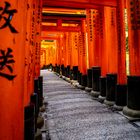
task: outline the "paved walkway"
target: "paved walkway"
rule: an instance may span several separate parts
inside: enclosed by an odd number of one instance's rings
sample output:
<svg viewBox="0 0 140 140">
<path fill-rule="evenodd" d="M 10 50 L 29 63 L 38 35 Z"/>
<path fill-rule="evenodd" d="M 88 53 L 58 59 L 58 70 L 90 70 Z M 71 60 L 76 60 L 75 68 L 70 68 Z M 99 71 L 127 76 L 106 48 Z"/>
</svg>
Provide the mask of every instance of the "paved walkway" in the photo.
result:
<svg viewBox="0 0 140 140">
<path fill-rule="evenodd" d="M 47 119 L 46 124 L 48 127 L 51 140 L 140 140 L 140 127 L 136 123 L 132 123 L 128 121 L 125 117 L 120 114 L 116 112 L 114 112 L 105 105 L 100 103 L 97 101 L 92 99 L 92 97 L 85 92 L 72 86 L 70 83 L 68 83 L 54 74 L 53 72 L 45 71 L 47 70 L 42 70 L 41 72 L 43 76 L 44 95 L 45 101 L 49 102 L 48 103 L 48 106 L 46 110 Z"/>
</svg>

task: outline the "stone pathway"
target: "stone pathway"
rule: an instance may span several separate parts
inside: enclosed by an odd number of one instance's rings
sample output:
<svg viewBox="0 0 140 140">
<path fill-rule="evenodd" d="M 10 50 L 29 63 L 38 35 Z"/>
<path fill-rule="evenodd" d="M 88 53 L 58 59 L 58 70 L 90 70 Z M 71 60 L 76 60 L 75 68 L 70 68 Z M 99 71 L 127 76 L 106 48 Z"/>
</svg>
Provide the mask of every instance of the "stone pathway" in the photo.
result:
<svg viewBox="0 0 140 140">
<path fill-rule="evenodd" d="M 140 140 L 140 129 L 139 125 L 130 122 L 123 116 L 117 112 L 114 112 L 109 108 L 106 105 L 102 104 L 95 100 L 93 100 L 91 96 L 86 93 L 86 92 L 81 90 L 74 87 L 69 83 L 60 78 L 52 72 L 44 70 L 42 70 L 41 73 L 43 76 L 43 81 L 44 100 L 48 102 L 48 106 L 47 106 L 45 119 L 46 119 L 45 124 L 48 128 L 50 137 L 51 140 Z"/>
</svg>

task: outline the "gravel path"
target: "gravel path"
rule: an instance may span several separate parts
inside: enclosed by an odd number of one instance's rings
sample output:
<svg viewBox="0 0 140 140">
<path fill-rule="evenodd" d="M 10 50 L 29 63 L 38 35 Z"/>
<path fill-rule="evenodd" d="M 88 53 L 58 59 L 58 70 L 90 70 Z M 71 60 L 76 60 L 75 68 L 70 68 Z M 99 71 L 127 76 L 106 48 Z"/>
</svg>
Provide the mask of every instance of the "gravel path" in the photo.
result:
<svg viewBox="0 0 140 140">
<path fill-rule="evenodd" d="M 42 70 L 41 73 L 43 76 L 43 86 L 44 98 L 48 103 L 48 105 L 46 111 L 46 126 L 48 126 L 49 133 L 51 140 L 140 140 L 140 126 L 138 125 L 134 125 L 134 123 L 130 123 L 126 118 L 117 112 L 114 112 L 109 108 L 105 105 L 98 102 L 98 101 L 91 99 L 93 98 L 84 91 L 74 87 L 69 83 L 60 78 L 52 72 L 46 70 Z"/>
</svg>

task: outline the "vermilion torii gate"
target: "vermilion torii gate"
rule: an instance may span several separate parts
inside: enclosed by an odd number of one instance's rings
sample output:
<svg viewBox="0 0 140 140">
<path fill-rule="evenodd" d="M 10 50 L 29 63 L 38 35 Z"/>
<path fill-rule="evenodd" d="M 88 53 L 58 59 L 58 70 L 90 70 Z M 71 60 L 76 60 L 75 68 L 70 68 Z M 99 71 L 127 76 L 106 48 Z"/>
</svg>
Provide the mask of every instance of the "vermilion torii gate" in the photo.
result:
<svg viewBox="0 0 140 140">
<path fill-rule="evenodd" d="M 125 0 L 118 0 L 94 1 L 84 0 L 80 2 L 77 0 L 72 1 L 68 0 L 67 1 L 59 0 L 55 2 L 49 1 L 44 1 L 44 7 L 65 8 L 77 8 L 86 10 L 86 18 L 82 20 L 77 29 L 78 30 L 80 29 L 79 33 L 77 33 L 76 29 L 74 35 L 79 34 L 80 39 L 81 38 L 77 44 L 79 49 L 78 56 L 78 63 L 77 65 L 79 73 L 77 78 L 81 88 L 85 88 L 87 91 L 91 91 L 92 95 L 99 98 L 102 102 L 104 99 L 104 103 L 113 106 L 121 111 L 126 104 L 128 106 L 124 108 L 124 114 L 135 117 L 139 115 L 139 97 L 138 92 L 138 88 L 132 86 L 130 85 L 136 80 L 138 84 L 138 71 L 139 63 L 137 58 L 139 54 L 137 48 L 139 48 L 139 40 L 139 1 L 135 0 L 130 0 L 126 2 Z M 127 8 L 128 18 L 128 23 L 129 37 L 128 41 L 129 43 L 130 63 L 130 76 L 126 77 L 126 45 L 124 11 Z M 67 32 L 72 32 L 70 28 L 65 30 L 60 28 L 56 27 L 58 31 Z M 68 65 L 65 65 L 65 68 L 69 65 L 75 70 L 76 64 L 73 64 L 70 60 Z M 71 50 L 70 54 L 72 60 L 76 53 L 70 49 Z M 75 41 L 71 40 L 70 47 L 74 48 L 74 45 L 71 46 Z M 135 49 L 133 42 L 137 43 L 135 45 Z M 67 61 L 66 57 L 63 61 Z M 83 26 L 85 21 L 87 23 Z M 136 89 L 134 91 L 132 88 L 132 87 Z M 81 77 L 79 80 L 79 74 Z M 69 15 L 66 19 L 68 20 Z M 87 38 L 85 37 L 87 33 Z M 65 54 L 67 52 L 65 49 Z M 76 79 L 74 75 L 74 80 Z M 47 31 L 47 27 L 42 27 L 46 28 Z M 64 65 L 62 62 L 61 65 Z M 131 90 L 134 92 L 131 93 Z M 67 38 L 71 38 L 70 36 Z M 133 110 L 135 113 L 133 114 Z M 72 21 L 72 15 L 71 18 Z"/>
<path fill-rule="evenodd" d="M 57 66 L 61 65 L 68 71 L 65 75 L 69 77 L 69 70 L 71 69 L 74 76 L 74 80 L 78 79 L 78 80 L 82 87 L 87 87 L 88 91 L 92 89 L 92 93 L 95 97 L 99 95 L 100 100 L 105 99 L 105 103 L 109 105 L 114 105 L 119 109 L 123 107 L 123 113 L 129 116 L 140 118 L 140 94 L 139 96 L 140 88 L 140 63 L 139 59 L 140 55 L 140 0 L 101 0 L 103 1 L 95 0 L 43 0 L 43 7 L 86 9 L 86 17 L 80 17 L 80 23 L 73 22 L 78 25 L 75 27 L 62 27 L 63 20 L 57 20 L 58 27 L 42 27 L 42 30 L 62 32 L 64 33 L 57 39 L 58 47 L 56 51 L 57 52 L 56 62 Z M 33 103 L 36 96 L 40 97 L 39 93 L 34 95 L 34 91 L 38 93 L 38 79 L 41 79 L 40 74 L 40 54 L 41 28 L 41 21 L 42 1 L 34 0 L 1 0 L 0 3 L 0 84 L 0 92 L 1 96 L 0 101 L 0 140 L 23 140 L 27 135 L 32 140 L 34 139 L 34 133 L 24 130 L 25 126 L 24 120 L 28 119 L 29 115 L 33 115 L 34 107 L 31 103 Z M 125 33 L 124 12 L 124 8 L 127 8 L 128 18 L 128 29 L 129 37 L 128 41 L 129 45 L 130 65 L 130 75 L 126 77 L 125 54 Z M 38 108 L 36 105 L 36 119 L 38 115 Z M 34 123 L 31 131 L 34 131 Z M 77 71 L 80 73 L 77 78 Z M 127 93 L 127 101 L 126 98 L 126 91 Z M 67 20 L 70 20 L 69 16 Z M 75 19 L 73 16 L 71 19 Z"/>
</svg>

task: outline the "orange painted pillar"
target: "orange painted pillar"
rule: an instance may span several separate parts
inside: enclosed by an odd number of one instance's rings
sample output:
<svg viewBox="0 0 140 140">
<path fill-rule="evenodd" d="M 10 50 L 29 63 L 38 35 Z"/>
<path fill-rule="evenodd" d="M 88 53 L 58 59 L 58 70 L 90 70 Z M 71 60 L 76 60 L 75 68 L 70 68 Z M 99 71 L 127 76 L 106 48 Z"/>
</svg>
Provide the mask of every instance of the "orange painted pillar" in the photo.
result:
<svg viewBox="0 0 140 140">
<path fill-rule="evenodd" d="M 118 0 L 117 3 L 118 4 L 117 9 L 117 25 L 118 41 L 118 64 L 117 81 L 116 91 L 115 100 L 115 107 L 116 107 L 121 110 L 123 109 L 123 108 L 126 104 L 127 85 L 126 84 L 126 45 L 125 28 L 125 21 L 124 17 L 125 5 L 125 0 Z"/>
<path fill-rule="evenodd" d="M 78 74 L 78 50 L 77 45 L 78 41 L 77 43 L 78 39 L 77 32 L 72 32 L 72 43 L 71 41 L 72 46 L 71 55 L 71 59 L 73 74 L 73 80 L 77 80 L 78 76 L 77 78 Z"/>
<path fill-rule="evenodd" d="M 118 52 L 117 48 L 118 44 L 117 35 L 117 29 L 116 14 L 116 8 L 107 7 L 106 6 L 104 10 L 106 18 L 105 19 L 105 26 L 106 40 L 107 52 L 108 56 L 107 61 L 108 61 L 108 65 L 107 69 L 108 73 L 115 73 L 115 75 L 118 71 L 117 63 L 118 61 L 118 56 L 117 58 L 118 53 L 116 52 Z M 113 34 L 113 39 L 112 37 Z"/>
<path fill-rule="evenodd" d="M 78 37 L 76 32 L 74 33 L 73 34 L 73 40 L 72 45 L 73 43 L 72 50 L 72 62 L 73 66 L 78 66 L 78 50 L 77 45 L 78 41 L 77 43 L 78 39 Z"/>
<path fill-rule="evenodd" d="M 116 8 L 110 7 L 106 7 L 104 8 L 105 20 L 105 31 L 106 41 L 107 57 L 107 70 L 106 91 L 106 98 L 105 103 L 108 105 L 114 105 L 115 101 L 115 90 L 117 82 L 118 63 L 118 46 L 117 29 Z"/>
<path fill-rule="evenodd" d="M 93 23 L 93 9 L 88 9 L 86 10 L 87 20 L 86 18 L 87 22 L 87 26 L 88 40 L 88 56 L 89 68 L 92 68 L 94 61 L 93 56 L 94 58 L 94 54 L 93 51 L 94 53 L 93 49 L 94 45 L 93 47 L 94 40 L 93 39 L 94 34 L 93 29 L 94 28 Z"/>
<path fill-rule="evenodd" d="M 60 36 L 57 42 L 57 72 L 60 73 L 60 69 L 61 61 L 61 51 L 60 40 Z"/>
<path fill-rule="evenodd" d="M 29 37 L 29 47 L 30 45 L 29 52 L 29 56 L 28 71 L 28 80 L 29 84 L 28 85 L 29 93 L 32 94 L 34 93 L 34 20 L 33 16 L 34 18 L 33 4 L 33 0 L 28 1 L 30 2 L 28 7 L 30 11 L 31 17 L 30 15 L 30 19 L 31 23 L 28 23 L 31 25 L 28 27 L 30 31 L 29 31 L 28 35 Z"/>
<path fill-rule="evenodd" d="M 24 77 L 24 105 L 27 106 L 29 104 L 30 100 L 30 95 L 33 94 L 33 86 L 31 80 L 31 73 L 29 73 L 33 70 L 30 70 L 34 68 L 30 66 L 32 65 L 30 61 L 31 55 L 31 51 L 32 47 L 30 43 L 31 29 L 31 23 L 32 9 L 30 8 L 32 4 L 32 0 L 28 0 L 27 3 L 27 13 L 26 17 L 27 21 L 25 25 L 26 27 L 26 34 L 25 49 L 26 47 L 25 52 L 25 62 Z"/>
<path fill-rule="evenodd" d="M 71 79 L 72 79 L 72 71 L 73 67 L 72 60 L 72 45 L 73 47 L 72 43 L 73 39 L 72 32 L 67 32 L 65 33 L 66 45 L 66 58 L 65 56 L 67 68 L 65 69 L 67 69 L 66 76 L 67 77 Z"/>
<path fill-rule="evenodd" d="M 86 49 L 86 24 L 85 20 L 82 20 L 82 26 L 81 24 L 82 28 L 81 31 L 82 45 L 81 52 L 82 50 L 82 67 L 81 71 L 84 76 L 87 72 L 87 62 Z"/>
<path fill-rule="evenodd" d="M 103 102 L 105 100 L 106 96 L 106 78 L 108 63 L 107 58 L 108 56 L 107 51 L 106 38 L 105 34 L 106 36 L 105 31 L 105 22 L 106 16 L 104 11 L 104 7 L 98 9 L 101 11 L 99 11 L 100 17 L 100 38 L 101 54 L 101 58 L 100 56 L 101 62 L 101 74 L 99 82 L 100 88 L 99 86 L 100 94 L 98 98 Z"/>
<path fill-rule="evenodd" d="M 65 34 L 65 40 L 66 42 L 65 47 L 66 51 L 65 60 L 65 66 L 69 66 L 70 64 L 70 51 L 69 38 L 69 33 L 67 31 Z"/>
<path fill-rule="evenodd" d="M 35 17 L 35 21 L 36 19 L 35 24 L 36 24 L 35 27 L 36 25 L 35 39 L 36 37 L 35 41 L 36 45 L 35 43 L 35 73 L 36 77 L 39 77 L 40 75 L 40 54 L 41 40 L 41 21 L 42 9 L 41 5 L 42 7 L 42 1 L 40 0 L 41 1 L 36 0 L 35 10 L 36 8 Z"/>
<path fill-rule="evenodd" d="M 67 76 L 67 60 L 68 54 L 67 45 L 66 32 L 64 33 L 63 42 L 63 54 L 64 62 L 63 75 L 66 76 Z"/>
<path fill-rule="evenodd" d="M 79 48 L 80 53 L 78 54 L 80 55 L 79 58 L 80 58 L 79 62 L 81 75 L 81 83 L 78 84 L 81 84 L 81 88 L 85 88 L 87 85 L 87 58 L 86 49 L 87 51 L 86 47 L 87 43 L 86 45 L 86 31 L 87 33 L 86 26 L 86 22 L 87 21 L 83 20 L 81 22 L 81 32 L 79 33 L 80 37 L 79 35 L 80 40 L 79 43 L 80 43 Z"/>
<path fill-rule="evenodd" d="M 92 13 L 93 11 L 92 15 L 93 13 L 93 60 L 92 75 L 92 92 L 93 96 L 99 96 L 100 92 L 99 91 L 99 79 L 101 75 L 101 47 L 102 47 L 100 43 L 101 39 L 100 41 L 100 28 L 101 30 L 100 23 L 100 15 L 101 17 L 100 13 L 101 14 L 100 10 L 93 10 Z"/>
<path fill-rule="evenodd" d="M 88 35 L 88 52 L 89 62 L 89 66 L 90 68 L 94 66 L 99 66 L 100 68 L 101 64 L 101 54 L 100 33 L 101 28 L 100 24 L 100 20 L 103 20 L 99 17 L 101 16 L 100 13 L 102 13 L 98 10 L 92 9 L 88 10 L 87 11 L 87 16 L 88 14 L 87 18 L 88 24 L 87 23 Z"/>
<path fill-rule="evenodd" d="M 40 14 L 41 13 L 37 13 L 39 12 L 37 11 L 41 9 L 38 9 L 38 2 L 39 1 L 35 0 L 33 2 L 33 15 L 32 19 L 33 17 L 33 23 L 32 21 L 33 27 L 34 32 L 33 30 L 33 37 L 34 35 L 33 39 L 34 53 L 34 78 L 37 79 L 40 74 L 40 66 L 38 60 L 39 62 L 39 58 L 40 54 L 39 56 L 40 43 L 41 39 L 40 41 L 40 23 L 41 25 L 40 20 L 41 22 L 40 17 L 41 19 Z"/>
<path fill-rule="evenodd" d="M 100 67 L 101 65 L 101 53 L 100 38 L 100 17 L 99 10 L 93 10 L 92 13 L 93 11 L 92 15 L 93 13 L 93 54 L 94 52 L 93 57 L 93 66 Z"/>
<path fill-rule="evenodd" d="M 126 115 L 133 117 L 140 118 L 140 93 L 140 72 L 140 1 L 136 0 L 127 0 L 127 4 L 128 22 L 128 36 L 129 56 L 129 60 L 130 76 L 127 77 L 128 88 L 127 89 L 127 107 L 124 108 L 123 113 Z"/>
<path fill-rule="evenodd" d="M 83 45 L 81 33 L 78 33 L 78 39 L 79 37 L 78 46 L 78 57 L 79 61 L 78 65 L 80 73 L 82 72 L 82 66 L 83 68 L 82 63 L 82 49 Z"/>
<path fill-rule="evenodd" d="M 107 58 L 108 54 L 107 56 L 107 47 L 106 43 L 107 39 L 106 41 L 105 25 L 105 20 L 106 16 L 104 10 L 105 8 L 104 7 L 100 9 L 100 15 L 101 13 L 100 18 L 100 38 L 101 52 L 101 75 L 102 77 L 106 77 L 107 72 L 107 68 L 108 64 L 106 63 L 108 63 Z"/>
<path fill-rule="evenodd" d="M 55 72 L 59 72 L 57 71 L 58 69 L 58 46 L 59 48 L 58 44 L 59 40 L 60 39 L 56 40 L 56 61 L 55 68 Z"/>
<path fill-rule="evenodd" d="M 60 68 L 61 72 L 61 75 L 64 68 L 64 34 L 60 34 L 60 38 L 59 47 L 59 55 L 60 59 L 59 57 L 60 61 L 60 66 L 61 70 Z M 61 23 L 61 22 L 60 21 L 60 23 Z"/>
<path fill-rule="evenodd" d="M 70 68 L 72 71 L 73 66 L 72 61 L 72 32 L 69 32 L 69 43 L 70 55 Z"/>
<path fill-rule="evenodd" d="M 94 50 L 94 42 L 93 35 L 94 37 L 93 27 L 94 29 L 93 21 L 94 23 L 93 17 L 94 19 L 93 13 L 94 9 L 87 9 L 86 12 L 87 30 L 88 42 L 88 47 L 87 56 L 88 62 L 87 69 L 88 67 L 87 74 L 87 87 L 84 89 L 89 92 L 92 90 L 92 68 L 94 64 L 94 53 L 95 55 Z"/>
<path fill-rule="evenodd" d="M 0 96 L 1 94 L 0 103 L 0 139 L 3 140 L 23 140 L 24 138 L 24 85 L 24 79 L 25 57 L 25 35 L 26 27 L 25 29 L 26 17 L 26 2 L 22 0 L 19 3 L 15 0 L 1 0 L 0 5 L 0 14 L 1 18 L 0 23 L 0 84 Z"/>
<path fill-rule="evenodd" d="M 53 57 L 52 60 L 53 58 L 52 62 L 53 68 L 55 66 L 56 62 L 56 42 L 52 49 L 52 55 Z"/>
<path fill-rule="evenodd" d="M 70 72 L 71 58 L 71 47 L 70 43 L 71 45 L 70 37 L 70 33 L 68 32 L 66 32 L 66 55 L 67 53 L 66 58 L 66 64 L 67 68 L 66 77 L 70 78 L 68 77 L 70 77 Z"/>
</svg>

